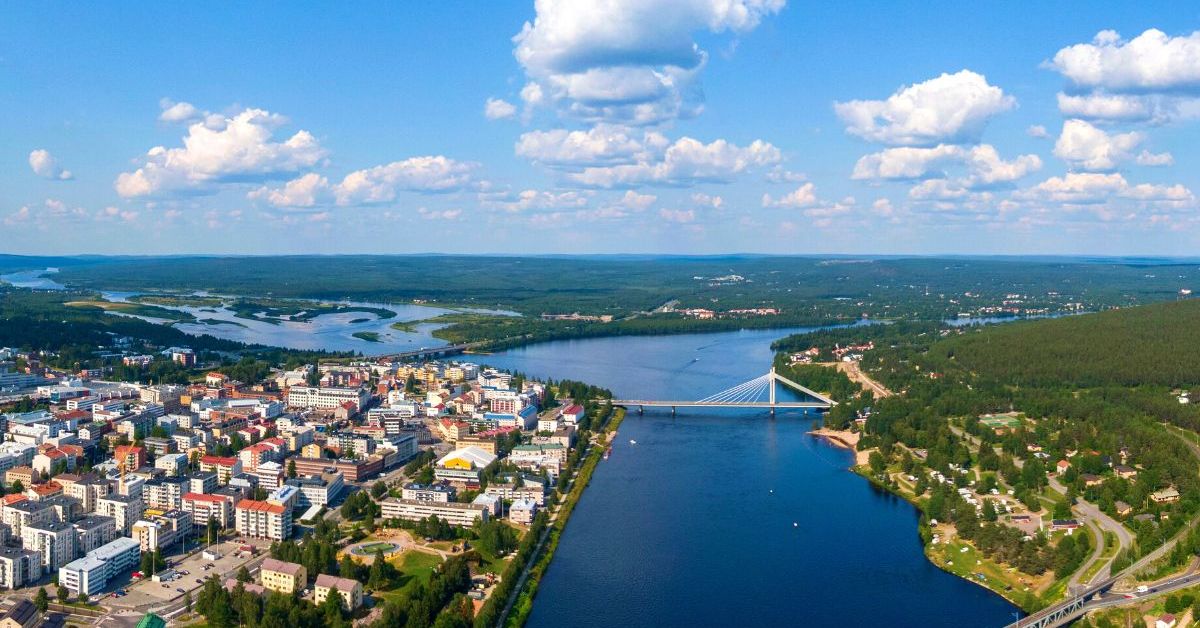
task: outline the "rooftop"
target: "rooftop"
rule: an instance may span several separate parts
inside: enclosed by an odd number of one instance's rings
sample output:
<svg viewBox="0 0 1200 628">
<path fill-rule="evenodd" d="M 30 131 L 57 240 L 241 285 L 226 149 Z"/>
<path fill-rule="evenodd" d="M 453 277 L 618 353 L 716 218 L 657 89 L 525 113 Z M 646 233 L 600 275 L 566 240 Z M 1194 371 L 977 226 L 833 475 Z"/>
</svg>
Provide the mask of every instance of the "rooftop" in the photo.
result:
<svg viewBox="0 0 1200 628">
<path fill-rule="evenodd" d="M 350 591 L 360 584 L 357 581 L 345 578 L 338 577 L 326 574 L 319 574 L 314 586 L 331 588 L 341 591 Z"/>
<path fill-rule="evenodd" d="M 261 565 L 261 570 L 283 573 L 294 576 L 301 572 L 305 568 L 298 564 L 279 560 L 272 558 L 266 558 Z"/>
</svg>

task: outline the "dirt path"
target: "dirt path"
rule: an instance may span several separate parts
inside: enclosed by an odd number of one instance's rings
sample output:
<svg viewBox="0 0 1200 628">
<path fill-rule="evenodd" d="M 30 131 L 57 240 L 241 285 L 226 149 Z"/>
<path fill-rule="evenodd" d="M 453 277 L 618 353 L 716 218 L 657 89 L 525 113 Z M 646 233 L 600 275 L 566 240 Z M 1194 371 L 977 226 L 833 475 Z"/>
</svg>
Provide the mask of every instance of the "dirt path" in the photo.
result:
<svg viewBox="0 0 1200 628">
<path fill-rule="evenodd" d="M 859 384 L 865 390 L 871 391 L 876 399 L 892 396 L 894 393 L 862 371 L 858 362 L 853 361 L 849 362 L 839 361 L 837 362 L 827 362 L 819 363 L 823 366 L 835 368 L 846 375 L 853 381 Z"/>
</svg>

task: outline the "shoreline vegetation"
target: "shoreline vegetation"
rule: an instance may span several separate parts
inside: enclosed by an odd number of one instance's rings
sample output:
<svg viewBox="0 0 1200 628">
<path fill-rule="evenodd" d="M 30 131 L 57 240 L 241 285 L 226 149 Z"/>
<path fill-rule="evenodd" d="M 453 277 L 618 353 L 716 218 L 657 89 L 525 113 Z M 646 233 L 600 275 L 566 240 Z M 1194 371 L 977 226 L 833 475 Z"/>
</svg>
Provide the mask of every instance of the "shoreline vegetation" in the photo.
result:
<svg viewBox="0 0 1200 628">
<path fill-rule="evenodd" d="M 1190 348 L 1200 313 L 1200 300 L 1182 300 L 1062 318 L 963 328 L 912 323 L 818 331 L 775 342 L 777 368 L 818 390 L 842 389 L 822 428 L 809 433 L 834 445 L 856 451 L 852 470 L 877 488 L 912 503 L 919 513 L 918 534 L 928 559 L 941 569 L 986 588 L 1030 613 L 1065 600 L 1072 583 L 1089 582 L 1105 570 L 1123 574 L 1118 591 L 1183 572 L 1200 552 L 1200 482 L 1195 469 L 1200 452 L 1200 407 L 1188 401 L 1199 385 L 1200 360 Z M 839 359 L 849 351 L 852 369 Z"/>
</svg>

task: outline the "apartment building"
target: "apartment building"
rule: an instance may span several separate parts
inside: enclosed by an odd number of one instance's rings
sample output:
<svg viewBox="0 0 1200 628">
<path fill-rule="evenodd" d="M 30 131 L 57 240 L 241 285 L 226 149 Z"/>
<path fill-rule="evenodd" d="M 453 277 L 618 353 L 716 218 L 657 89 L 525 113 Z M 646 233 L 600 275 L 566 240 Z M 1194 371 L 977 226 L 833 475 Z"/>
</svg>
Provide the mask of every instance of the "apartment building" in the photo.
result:
<svg viewBox="0 0 1200 628">
<path fill-rule="evenodd" d="M 292 525 L 292 510 L 282 503 L 244 499 L 237 503 L 235 510 L 235 528 L 238 533 L 246 536 L 276 540 L 283 540 L 291 537 Z"/>
<path fill-rule="evenodd" d="M 300 591 L 304 589 L 307 583 L 307 572 L 304 566 L 267 557 L 260 566 L 261 585 L 267 589 L 289 595 L 296 591 Z"/>
</svg>

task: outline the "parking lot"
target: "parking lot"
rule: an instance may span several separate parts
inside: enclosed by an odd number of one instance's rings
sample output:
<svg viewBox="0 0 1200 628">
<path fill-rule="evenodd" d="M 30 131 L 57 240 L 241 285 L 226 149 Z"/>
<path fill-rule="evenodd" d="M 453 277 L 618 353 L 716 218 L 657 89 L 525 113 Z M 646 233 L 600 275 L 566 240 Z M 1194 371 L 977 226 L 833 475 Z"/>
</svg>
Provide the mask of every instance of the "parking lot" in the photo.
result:
<svg viewBox="0 0 1200 628">
<path fill-rule="evenodd" d="M 216 574 L 222 580 L 235 577 L 238 569 L 243 565 L 253 562 L 249 567 L 253 569 L 266 554 L 271 542 L 261 539 L 246 539 L 245 542 L 228 541 L 213 545 L 210 549 L 220 555 L 216 560 L 209 560 L 203 557 L 203 551 L 198 551 L 176 564 L 172 557 L 172 567 L 176 572 L 176 577 L 168 582 L 154 582 L 149 578 L 126 587 L 127 595 L 120 597 L 110 597 L 104 601 L 104 605 L 116 608 L 131 608 L 152 606 L 180 598 L 187 592 L 195 593 L 209 576 Z M 237 550 L 244 545 L 251 545 L 257 548 L 257 553 L 251 556 Z"/>
</svg>

